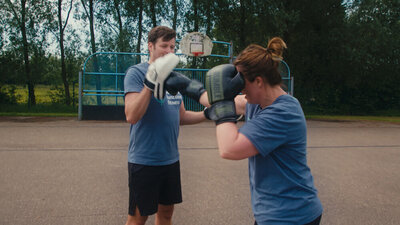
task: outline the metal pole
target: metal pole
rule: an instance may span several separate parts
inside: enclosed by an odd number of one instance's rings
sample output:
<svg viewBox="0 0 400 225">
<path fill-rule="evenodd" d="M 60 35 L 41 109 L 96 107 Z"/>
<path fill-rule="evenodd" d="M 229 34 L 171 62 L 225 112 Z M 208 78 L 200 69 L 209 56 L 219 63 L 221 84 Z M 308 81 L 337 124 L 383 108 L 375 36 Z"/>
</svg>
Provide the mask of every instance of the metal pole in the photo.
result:
<svg viewBox="0 0 400 225">
<path fill-rule="evenodd" d="M 230 42 L 229 51 L 230 63 L 233 63 L 233 41 Z"/>
<path fill-rule="evenodd" d="M 290 87 L 291 95 L 294 96 L 294 77 L 292 76 L 290 80 Z"/>
<path fill-rule="evenodd" d="M 118 90 L 118 77 L 119 76 L 115 75 L 115 90 Z M 115 72 L 117 75 L 118 71 L 118 52 L 116 55 L 116 63 L 115 61 L 116 65 L 116 70 Z M 115 106 L 119 105 L 118 104 L 118 96 L 115 96 Z"/>
<path fill-rule="evenodd" d="M 75 106 L 75 82 L 72 82 L 72 90 L 73 94 L 72 92 L 73 97 L 72 98 L 74 108 Z"/>
<path fill-rule="evenodd" d="M 82 71 L 80 71 L 79 74 L 79 89 L 78 93 L 79 95 L 78 99 L 79 97 L 78 113 L 78 120 L 82 120 Z"/>
</svg>

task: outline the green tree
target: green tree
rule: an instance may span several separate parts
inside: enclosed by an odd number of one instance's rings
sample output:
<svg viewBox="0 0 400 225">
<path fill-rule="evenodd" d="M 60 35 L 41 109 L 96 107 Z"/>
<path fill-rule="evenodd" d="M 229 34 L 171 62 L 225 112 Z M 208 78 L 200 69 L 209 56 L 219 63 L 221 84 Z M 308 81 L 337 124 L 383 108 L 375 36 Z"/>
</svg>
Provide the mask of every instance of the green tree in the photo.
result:
<svg viewBox="0 0 400 225">
<path fill-rule="evenodd" d="M 84 18 L 86 18 L 89 22 L 90 43 L 91 54 L 95 54 L 97 51 L 96 41 L 95 34 L 95 1 L 93 0 L 81 0 L 82 5 L 84 10 Z M 99 64 L 97 58 L 98 57 L 94 57 L 93 62 L 93 70 L 97 72 L 99 71 Z M 96 76 L 96 89 L 99 90 L 101 89 L 101 78 L 100 76 Z M 101 95 L 97 95 L 97 104 L 100 105 L 102 104 L 102 100 Z M 99 94 L 101 93 L 96 93 Z"/>
<path fill-rule="evenodd" d="M 234 53 L 237 54 L 247 46 L 246 38 L 251 39 L 251 37 L 247 35 L 247 30 L 250 30 L 254 28 L 254 23 L 249 23 L 249 21 L 252 21 L 253 16 L 253 11 L 250 6 L 251 0 L 242 0 L 238 1 L 234 0 L 219 0 L 215 2 L 217 5 L 215 14 L 217 15 L 215 21 L 215 30 L 213 31 L 213 35 L 216 39 L 221 40 L 228 40 L 234 42 Z"/>
<path fill-rule="evenodd" d="M 32 74 L 32 68 L 30 60 L 32 56 L 32 48 L 40 42 L 44 41 L 43 37 L 44 37 L 47 31 L 46 26 L 49 22 L 51 18 L 51 11 L 48 2 L 44 0 L 22 0 L 18 2 L 16 1 L 6 0 L 1 2 L 1 14 L 6 16 L 4 21 L 7 25 L 10 43 L 16 51 L 20 51 L 24 62 L 24 71 L 26 80 L 25 80 L 28 87 L 28 106 L 35 105 L 36 101 L 34 92 L 35 82 L 34 76 Z"/>
<path fill-rule="evenodd" d="M 134 27 L 132 27 L 130 21 L 126 18 L 130 14 L 127 10 L 127 1 L 113 0 L 112 1 L 106 0 L 101 0 L 99 3 L 99 12 L 96 18 L 100 25 L 99 30 L 102 35 L 100 36 L 101 48 L 105 51 L 127 52 L 132 50 L 131 46 L 130 41 L 134 33 Z"/>
<path fill-rule="evenodd" d="M 172 17 L 172 29 L 177 30 L 178 18 L 178 1 L 176 0 L 171 0 L 171 4 L 172 10 L 171 10 L 173 14 Z"/>
<path fill-rule="evenodd" d="M 183 20 L 184 24 L 183 31 L 184 34 L 192 32 L 200 32 L 205 34 L 212 39 L 213 35 L 212 31 L 214 27 L 213 19 L 215 18 L 215 9 L 216 5 L 215 1 L 207 0 L 193 0 L 188 5 L 183 16 Z M 190 57 L 188 60 L 188 64 L 190 64 L 192 68 L 204 68 L 207 64 L 207 58 Z"/>
<path fill-rule="evenodd" d="M 4 84 L 20 84 L 24 83 L 22 79 L 23 77 L 24 71 L 23 64 L 23 60 L 17 52 L 13 50 L 2 50 L 0 56 L 0 87 Z"/>
<path fill-rule="evenodd" d="M 143 11 L 144 7 L 143 0 L 138 0 L 139 9 L 138 18 L 138 35 L 136 48 L 136 52 L 139 53 L 141 52 L 141 44 L 143 32 Z"/>
<path fill-rule="evenodd" d="M 262 0 L 218 0 L 215 7 L 214 18 L 215 27 L 211 35 L 212 36 L 219 40 L 228 40 L 233 42 L 234 46 L 234 54 L 237 54 L 250 44 L 255 43 L 265 47 L 269 39 L 274 36 L 282 36 L 289 26 L 293 26 L 296 22 L 294 13 L 286 10 L 284 2 L 280 1 Z"/>
<path fill-rule="evenodd" d="M 359 0 L 354 2 L 349 9 L 348 23 L 349 23 L 348 53 L 350 57 L 349 59 L 348 76 L 346 77 L 347 95 L 352 96 L 346 102 L 353 105 L 361 111 L 368 112 L 372 112 L 377 110 L 400 109 L 400 81 L 399 77 L 400 63 L 400 1 L 384 0 Z"/>
<path fill-rule="evenodd" d="M 58 37 L 59 44 L 61 59 L 61 77 L 64 87 L 65 101 L 66 105 L 70 105 L 71 103 L 71 99 L 69 87 L 69 83 L 67 79 L 67 71 L 65 59 L 65 46 L 64 42 L 65 30 L 68 24 L 68 23 L 70 16 L 71 11 L 73 7 L 73 0 L 70 1 L 68 5 L 63 4 L 62 0 L 58 0 L 57 5 L 57 12 L 58 32 L 59 30 Z M 65 6 L 68 10 L 65 20 L 64 22 L 62 14 Z"/>
<path fill-rule="evenodd" d="M 160 15 L 167 15 L 166 10 L 167 7 L 164 0 L 147 0 L 145 1 L 144 2 L 144 10 L 148 18 L 147 26 L 151 28 L 156 26 L 160 24 L 161 22 L 162 16 Z"/>
<path fill-rule="evenodd" d="M 143 24 L 144 18 L 143 20 L 144 15 L 145 1 L 143 0 L 128 0 L 126 4 L 125 3 L 126 20 L 127 26 L 129 26 L 131 31 L 129 37 L 130 40 L 137 41 L 135 42 L 137 43 L 132 43 L 132 46 L 136 46 L 135 52 L 140 53 L 141 51 L 141 47 L 145 25 Z M 138 61 L 140 62 L 140 57 L 138 57 Z M 136 36 L 136 40 L 135 39 Z"/>
<path fill-rule="evenodd" d="M 289 12 L 293 12 L 298 17 L 294 27 L 284 33 L 288 46 L 287 58 L 295 79 L 295 92 L 297 96 L 303 104 L 316 106 L 322 108 L 337 108 L 340 106 L 342 89 L 341 84 L 345 66 L 344 48 L 346 43 L 344 37 L 346 32 L 344 20 L 345 14 L 345 10 L 341 0 L 313 1 L 308 0 L 300 0 L 302 1 L 288 2 L 286 8 Z"/>
</svg>

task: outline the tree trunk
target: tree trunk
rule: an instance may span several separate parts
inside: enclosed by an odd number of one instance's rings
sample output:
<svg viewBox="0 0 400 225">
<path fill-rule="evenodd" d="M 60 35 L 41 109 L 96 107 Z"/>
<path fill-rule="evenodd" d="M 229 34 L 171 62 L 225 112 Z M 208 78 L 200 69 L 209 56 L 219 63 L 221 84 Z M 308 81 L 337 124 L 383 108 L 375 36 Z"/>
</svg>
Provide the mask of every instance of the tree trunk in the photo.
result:
<svg viewBox="0 0 400 225">
<path fill-rule="evenodd" d="M 143 17 L 143 0 L 139 0 L 139 10 L 138 27 L 138 37 L 136 49 L 136 52 L 139 53 L 141 52 L 141 42 L 143 29 L 142 25 Z M 139 54 L 137 58 L 137 63 L 139 63 L 141 62 L 141 58 Z"/>
<path fill-rule="evenodd" d="M 89 16 L 90 28 L 91 44 L 92 54 L 95 54 L 96 52 L 95 38 L 94 27 L 94 15 L 93 4 L 93 0 L 89 0 Z M 101 90 L 101 78 L 98 74 L 96 77 L 96 90 Z M 99 71 L 99 67 L 97 58 L 95 55 L 94 60 L 94 71 L 98 72 Z M 97 103 L 98 105 L 102 105 L 102 99 L 100 95 L 97 95 Z M 97 92 L 97 94 L 102 94 L 99 92 Z"/>
<path fill-rule="evenodd" d="M 199 31 L 198 11 L 198 0 L 193 0 L 193 4 L 194 18 L 193 17 L 194 21 L 194 30 L 192 31 L 197 32 Z M 196 68 L 197 64 L 197 57 L 193 57 L 192 66 L 192 68 Z"/>
<path fill-rule="evenodd" d="M 193 0 L 193 4 L 194 18 L 193 17 L 194 21 L 194 31 L 197 32 L 199 31 L 199 27 L 198 12 L 198 0 Z"/>
<path fill-rule="evenodd" d="M 152 23 L 153 27 L 156 27 L 157 26 L 156 13 L 156 3 L 155 1 L 157 0 L 151 0 L 150 3 L 150 7 Z"/>
<path fill-rule="evenodd" d="M 66 105 L 70 105 L 71 104 L 71 100 L 69 88 L 69 84 L 67 80 L 66 66 L 65 63 L 65 53 L 63 40 L 64 38 L 64 31 L 62 21 L 62 0 L 58 0 L 58 13 L 59 27 L 60 37 L 60 41 L 61 61 L 61 77 L 64 85 L 65 95 L 65 101 Z"/>
<path fill-rule="evenodd" d="M 211 12 L 214 7 L 213 8 L 214 1 L 212 0 L 208 0 L 206 4 L 206 35 L 211 38 L 211 34 L 212 24 L 211 19 L 212 21 L 212 12 Z M 202 60 L 203 68 L 207 63 L 207 57 L 203 57 L 203 62 Z"/>
<path fill-rule="evenodd" d="M 172 0 L 173 14 L 173 23 L 172 30 L 173 28 L 176 32 L 177 26 L 177 17 L 178 15 L 177 2 L 176 0 Z"/>
<path fill-rule="evenodd" d="M 21 5 L 22 9 L 21 16 L 21 23 L 20 23 L 23 42 L 23 52 L 25 65 L 25 72 L 27 80 L 28 90 L 28 107 L 32 107 L 31 106 L 36 104 L 36 101 L 34 91 L 34 83 L 32 79 L 29 58 L 29 48 L 27 38 L 25 23 L 26 19 L 26 7 L 25 9 L 26 0 L 21 0 Z"/>
<path fill-rule="evenodd" d="M 244 49 L 245 47 L 245 28 L 246 24 L 245 23 L 246 17 L 245 13 L 246 11 L 245 4 L 245 0 L 240 0 L 240 25 L 239 32 L 240 30 L 239 37 L 239 49 Z"/>
<path fill-rule="evenodd" d="M 119 2 L 118 0 L 114 0 L 113 3 L 114 3 L 114 7 L 116 11 L 118 22 L 119 31 L 118 38 L 119 39 L 118 44 L 118 51 L 123 52 L 127 51 L 126 50 L 125 34 L 122 22 L 121 15 L 119 7 Z"/>
</svg>

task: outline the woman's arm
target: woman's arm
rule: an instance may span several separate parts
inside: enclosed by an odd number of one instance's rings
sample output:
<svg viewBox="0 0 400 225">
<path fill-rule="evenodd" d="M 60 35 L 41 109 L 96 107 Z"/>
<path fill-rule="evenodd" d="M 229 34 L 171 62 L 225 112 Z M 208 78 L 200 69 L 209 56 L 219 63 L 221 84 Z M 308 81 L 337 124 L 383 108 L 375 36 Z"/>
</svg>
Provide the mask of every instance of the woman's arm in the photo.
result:
<svg viewBox="0 0 400 225">
<path fill-rule="evenodd" d="M 237 95 L 234 100 L 235 102 L 236 108 L 236 112 L 238 115 L 245 114 L 245 108 L 247 101 L 245 98 L 245 95 Z M 210 107 L 212 105 L 210 105 L 208 100 L 208 96 L 207 92 L 204 92 L 201 96 L 199 100 L 199 103 L 206 107 Z"/>
<path fill-rule="evenodd" d="M 210 107 L 211 105 L 209 104 L 207 91 L 206 91 L 200 96 L 199 103 L 206 107 Z"/>
<path fill-rule="evenodd" d="M 247 99 L 246 101 L 245 95 L 237 95 L 234 100 L 235 102 L 236 114 L 241 115 L 245 115 L 246 107 Z"/>
<path fill-rule="evenodd" d="M 238 129 L 235 123 L 228 122 L 217 125 L 216 130 L 217 139 L 220 156 L 225 159 L 238 160 L 248 158 L 255 155 L 259 153 L 255 147 L 247 137 L 242 134 L 238 132 Z"/>
</svg>

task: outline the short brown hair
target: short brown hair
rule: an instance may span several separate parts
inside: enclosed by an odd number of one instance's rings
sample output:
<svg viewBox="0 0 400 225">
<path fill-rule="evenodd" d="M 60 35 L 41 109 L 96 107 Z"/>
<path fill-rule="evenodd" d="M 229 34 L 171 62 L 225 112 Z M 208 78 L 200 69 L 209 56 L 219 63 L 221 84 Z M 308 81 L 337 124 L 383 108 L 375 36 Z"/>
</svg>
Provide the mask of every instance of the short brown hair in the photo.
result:
<svg viewBox="0 0 400 225">
<path fill-rule="evenodd" d="M 158 26 L 151 29 L 148 35 L 148 42 L 151 43 L 155 44 L 158 39 L 162 37 L 162 41 L 168 41 L 174 38 L 176 38 L 176 32 L 172 29 L 168 27 L 164 26 Z"/>
<path fill-rule="evenodd" d="M 244 77 L 251 82 L 253 82 L 257 76 L 261 76 L 265 80 L 272 86 L 282 83 L 282 78 L 279 72 L 278 68 L 279 64 L 282 59 L 283 50 L 286 49 L 286 44 L 280 37 L 276 37 L 271 39 L 268 43 L 267 48 L 255 44 L 251 44 L 240 53 L 234 63 L 235 66 L 239 66 L 243 68 L 242 72 Z"/>
</svg>

